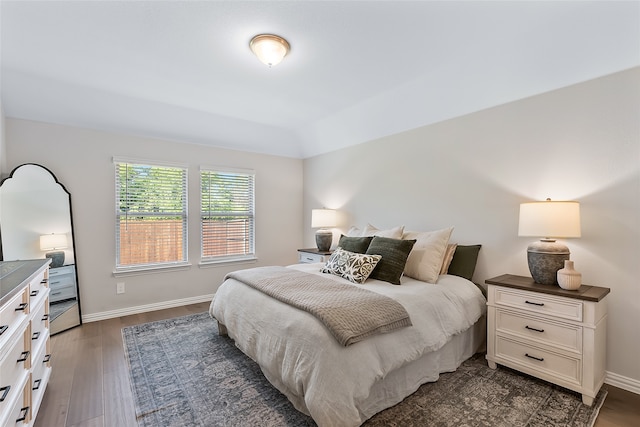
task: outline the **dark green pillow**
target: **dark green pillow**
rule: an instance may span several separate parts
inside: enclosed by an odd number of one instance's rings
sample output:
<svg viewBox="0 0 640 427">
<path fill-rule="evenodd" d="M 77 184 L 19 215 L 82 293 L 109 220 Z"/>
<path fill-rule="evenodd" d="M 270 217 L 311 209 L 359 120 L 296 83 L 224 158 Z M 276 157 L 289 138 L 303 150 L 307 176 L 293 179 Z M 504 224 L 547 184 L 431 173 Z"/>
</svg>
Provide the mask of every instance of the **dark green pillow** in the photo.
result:
<svg viewBox="0 0 640 427">
<path fill-rule="evenodd" d="M 471 280 L 475 270 L 478 256 L 481 245 L 457 245 L 452 260 L 448 269 L 447 274 L 455 275 Z"/>
<path fill-rule="evenodd" d="M 349 237 L 342 234 L 339 240 L 338 246 L 347 251 L 355 253 L 365 254 L 368 248 L 373 237 Z"/>
<path fill-rule="evenodd" d="M 381 255 L 382 257 L 369 277 L 370 278 L 385 281 L 396 285 L 400 285 L 400 279 L 403 273 L 408 256 L 417 240 L 403 240 L 374 236 L 365 254 L 374 255 Z"/>
</svg>

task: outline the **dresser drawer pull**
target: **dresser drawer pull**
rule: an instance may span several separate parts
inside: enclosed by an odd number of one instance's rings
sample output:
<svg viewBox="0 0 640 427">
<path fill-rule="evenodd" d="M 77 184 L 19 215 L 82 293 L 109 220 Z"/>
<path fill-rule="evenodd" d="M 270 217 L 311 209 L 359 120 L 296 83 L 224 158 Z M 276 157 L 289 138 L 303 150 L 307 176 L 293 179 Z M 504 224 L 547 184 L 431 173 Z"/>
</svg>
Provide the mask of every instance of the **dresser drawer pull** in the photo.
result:
<svg viewBox="0 0 640 427">
<path fill-rule="evenodd" d="M 47 354 L 43 359 L 43 362 L 41 363 L 47 363 L 49 362 L 51 358 L 51 354 Z"/>
<path fill-rule="evenodd" d="M 0 335 L 1 335 L 8 329 L 8 325 L 4 325 L 0 326 Z"/>
<path fill-rule="evenodd" d="M 533 302 L 526 300 L 525 299 L 525 303 L 538 306 L 544 306 L 544 303 L 539 303 Z"/>
<path fill-rule="evenodd" d="M 23 311 L 27 309 L 28 303 L 24 302 L 26 303 L 22 303 L 14 310 L 17 311 Z"/>
<path fill-rule="evenodd" d="M 49 283 L 52 285 L 54 285 L 60 283 L 60 281 L 55 281 L 53 282 Z"/>
<path fill-rule="evenodd" d="M 17 360 L 17 363 L 24 362 L 28 359 L 30 353 L 29 351 L 25 351 L 21 353 L 21 358 Z"/>
<path fill-rule="evenodd" d="M 40 331 L 37 331 L 32 334 L 32 340 L 36 340 L 38 339 L 40 335 Z"/>
<path fill-rule="evenodd" d="M 33 297 L 37 296 L 39 291 L 38 290 L 34 290 L 30 292 L 30 296 Z"/>
<path fill-rule="evenodd" d="M 49 319 L 49 314 L 47 313 L 48 314 L 44 314 L 41 320 L 41 321 L 45 321 Z"/>
<path fill-rule="evenodd" d="M 0 391 L 2 391 L 2 395 L 0 397 L 0 402 L 3 402 L 6 398 L 11 388 L 11 386 L 9 385 L 1 388 L 0 387 Z"/>
<path fill-rule="evenodd" d="M 46 278 L 44 279 L 39 283 L 43 284 L 47 284 L 49 280 L 50 279 Z"/>
<path fill-rule="evenodd" d="M 27 416 L 29 412 L 30 407 L 28 406 L 26 407 L 21 408 L 21 414 L 20 418 L 16 419 L 16 423 L 22 422 L 25 421 Z"/>
<path fill-rule="evenodd" d="M 529 327 L 531 326 L 526 325 L 525 327 L 526 329 L 542 333 L 544 332 L 544 329 L 540 329 Z"/>
<path fill-rule="evenodd" d="M 51 295 L 53 296 L 58 295 L 62 293 L 62 291 L 57 291 L 59 292 L 52 292 Z"/>
<path fill-rule="evenodd" d="M 35 380 L 33 385 L 35 386 L 31 389 L 34 390 L 38 390 L 40 387 L 42 380 L 40 379 L 36 380 Z"/>
<path fill-rule="evenodd" d="M 529 355 L 528 353 L 525 353 L 526 358 L 527 357 L 541 362 L 544 361 L 544 358 L 541 358 Z"/>
</svg>

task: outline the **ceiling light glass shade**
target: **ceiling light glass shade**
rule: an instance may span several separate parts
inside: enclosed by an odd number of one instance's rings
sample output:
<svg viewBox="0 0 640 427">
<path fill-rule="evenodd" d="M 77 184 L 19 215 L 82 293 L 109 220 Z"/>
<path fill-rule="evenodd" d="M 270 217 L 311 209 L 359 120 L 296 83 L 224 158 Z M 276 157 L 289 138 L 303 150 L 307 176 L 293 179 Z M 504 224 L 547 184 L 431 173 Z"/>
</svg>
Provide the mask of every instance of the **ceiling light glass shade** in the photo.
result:
<svg viewBox="0 0 640 427">
<path fill-rule="evenodd" d="M 274 35 L 266 34 L 262 34 L 254 37 L 250 42 L 250 47 L 259 60 L 270 67 L 271 67 L 280 63 L 290 50 L 290 45 L 284 38 Z"/>
<path fill-rule="evenodd" d="M 518 236 L 532 236 L 554 238 L 577 238 L 581 236 L 580 217 L 580 207 L 578 202 L 568 201 L 548 201 L 524 203 L 520 205 L 519 229 Z"/>
<path fill-rule="evenodd" d="M 40 248 L 42 251 L 49 250 L 58 249 L 62 249 L 67 248 L 68 244 L 67 238 L 65 234 L 49 234 L 40 236 Z"/>
</svg>

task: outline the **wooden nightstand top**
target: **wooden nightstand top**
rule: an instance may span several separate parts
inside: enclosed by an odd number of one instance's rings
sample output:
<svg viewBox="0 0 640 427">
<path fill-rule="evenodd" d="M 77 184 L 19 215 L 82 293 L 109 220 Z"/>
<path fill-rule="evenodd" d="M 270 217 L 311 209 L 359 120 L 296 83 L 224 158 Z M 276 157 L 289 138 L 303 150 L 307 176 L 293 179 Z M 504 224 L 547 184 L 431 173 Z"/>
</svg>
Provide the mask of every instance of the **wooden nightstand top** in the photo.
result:
<svg viewBox="0 0 640 427">
<path fill-rule="evenodd" d="M 546 285 L 537 283 L 530 277 L 507 274 L 485 280 L 486 284 L 496 285 L 506 287 L 531 291 L 583 300 L 597 302 L 601 300 L 610 292 L 609 288 L 594 286 L 582 285 L 578 290 L 565 290 L 556 285 Z"/>
<path fill-rule="evenodd" d="M 308 248 L 306 249 L 298 249 L 298 252 L 302 252 L 315 254 L 322 255 L 330 255 L 334 252 L 330 250 L 328 251 L 321 251 L 316 248 Z"/>
</svg>

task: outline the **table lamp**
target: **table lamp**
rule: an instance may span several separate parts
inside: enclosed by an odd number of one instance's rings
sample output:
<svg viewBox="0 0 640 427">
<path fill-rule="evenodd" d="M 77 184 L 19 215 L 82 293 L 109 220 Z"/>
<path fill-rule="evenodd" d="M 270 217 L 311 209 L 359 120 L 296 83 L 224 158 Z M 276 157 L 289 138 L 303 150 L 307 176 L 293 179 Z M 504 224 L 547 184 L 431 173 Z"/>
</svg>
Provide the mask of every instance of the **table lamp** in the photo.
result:
<svg viewBox="0 0 640 427">
<path fill-rule="evenodd" d="M 44 255 L 52 260 L 50 267 L 52 268 L 61 267 L 64 263 L 65 255 L 65 251 L 56 251 L 56 249 L 63 249 L 68 247 L 67 238 L 65 234 L 55 234 L 50 234 L 40 236 L 40 250 L 45 251 L 49 250 L 52 252 L 48 252 Z"/>
<path fill-rule="evenodd" d="M 579 203 L 574 201 L 552 201 L 548 199 L 545 201 L 524 203 L 520 204 L 519 226 L 518 236 L 534 236 L 543 237 L 541 240 L 530 244 L 527 249 L 527 255 L 529 270 L 536 283 L 545 284 L 557 284 L 557 271 L 564 267 L 564 261 L 570 259 L 570 252 L 567 246 L 556 241 L 555 238 L 575 238 L 581 236 Z"/>
<path fill-rule="evenodd" d="M 313 228 L 320 228 L 316 231 L 315 238 L 318 250 L 324 252 L 329 251 L 332 244 L 333 237 L 333 233 L 329 228 L 335 227 L 337 224 L 337 213 L 335 210 L 327 209 L 312 209 L 311 226 Z"/>
</svg>

